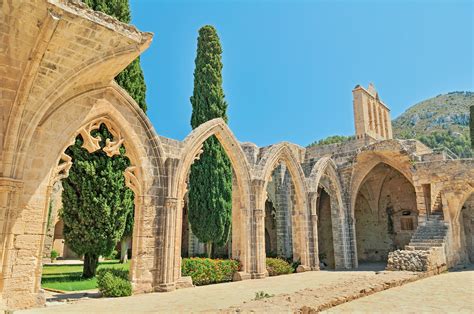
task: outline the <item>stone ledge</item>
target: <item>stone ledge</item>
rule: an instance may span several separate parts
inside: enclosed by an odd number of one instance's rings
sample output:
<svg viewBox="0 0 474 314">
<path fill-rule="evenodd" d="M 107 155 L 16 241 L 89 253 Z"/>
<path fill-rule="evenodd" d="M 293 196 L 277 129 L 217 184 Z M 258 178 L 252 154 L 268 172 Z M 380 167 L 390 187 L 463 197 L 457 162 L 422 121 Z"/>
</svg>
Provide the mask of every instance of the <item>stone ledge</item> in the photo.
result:
<svg viewBox="0 0 474 314">
<path fill-rule="evenodd" d="M 176 289 L 189 288 L 194 287 L 193 282 L 191 276 L 185 276 L 179 278 L 176 283 Z"/>
<path fill-rule="evenodd" d="M 250 274 L 246 272 L 235 272 L 233 275 L 232 281 L 238 281 L 247 280 L 251 279 L 251 274 Z"/>
</svg>

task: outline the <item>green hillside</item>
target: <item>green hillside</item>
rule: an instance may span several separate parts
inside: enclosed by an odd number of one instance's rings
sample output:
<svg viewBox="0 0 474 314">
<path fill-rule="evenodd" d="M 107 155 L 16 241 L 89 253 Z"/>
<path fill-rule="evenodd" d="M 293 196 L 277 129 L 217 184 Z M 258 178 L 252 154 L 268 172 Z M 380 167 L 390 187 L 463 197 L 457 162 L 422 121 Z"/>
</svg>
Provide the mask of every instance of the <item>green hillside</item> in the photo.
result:
<svg viewBox="0 0 474 314">
<path fill-rule="evenodd" d="M 452 92 L 431 98 L 414 105 L 408 109 L 393 121 L 393 132 L 394 138 L 403 139 L 417 139 L 432 148 L 441 148 L 445 147 L 449 149 L 461 158 L 469 158 L 474 156 L 471 147 L 469 132 L 470 114 L 470 106 L 474 106 L 474 92 Z M 312 143 L 308 146 L 323 145 L 346 142 L 354 137 L 349 136 L 340 136 L 336 135 Z"/>
<path fill-rule="evenodd" d="M 393 121 L 393 132 L 395 138 L 408 139 L 414 138 L 420 140 L 431 148 L 444 147 L 448 148 L 460 157 L 466 158 L 472 156 L 472 152 L 470 148 L 469 123 L 469 107 L 474 105 L 474 92 L 452 92 L 447 94 L 437 96 L 421 102 L 411 107 Z"/>
</svg>

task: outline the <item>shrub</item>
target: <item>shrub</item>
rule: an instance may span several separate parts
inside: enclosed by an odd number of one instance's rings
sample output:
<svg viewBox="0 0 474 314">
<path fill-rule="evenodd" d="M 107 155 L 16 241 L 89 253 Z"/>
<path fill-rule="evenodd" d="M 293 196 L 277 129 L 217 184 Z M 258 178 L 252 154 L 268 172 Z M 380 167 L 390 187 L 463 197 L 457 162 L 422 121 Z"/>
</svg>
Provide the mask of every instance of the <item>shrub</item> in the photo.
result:
<svg viewBox="0 0 474 314">
<path fill-rule="evenodd" d="M 115 269 L 106 268 L 97 270 L 97 282 L 99 290 L 103 296 L 110 297 L 115 297 L 130 296 L 132 293 L 132 288 L 131 283 L 128 278 L 128 271 L 121 269 Z"/>
<path fill-rule="evenodd" d="M 191 276 L 194 285 L 203 285 L 231 281 L 234 273 L 240 269 L 240 263 L 236 260 L 225 260 L 205 258 L 184 258 L 182 261 L 182 276 Z"/>
<path fill-rule="evenodd" d="M 110 260 L 119 259 L 120 257 L 120 255 L 118 251 L 114 249 L 109 255 L 105 257 L 106 260 Z"/>
<path fill-rule="evenodd" d="M 291 268 L 293 269 L 293 273 L 296 273 L 298 266 L 302 265 L 301 264 L 301 261 L 299 259 L 296 261 L 292 261 L 291 264 Z"/>
<path fill-rule="evenodd" d="M 291 265 L 289 263 L 282 259 L 278 258 L 266 258 L 266 267 L 269 274 L 269 276 L 276 276 L 284 274 L 288 274 L 293 273 L 293 269 Z"/>
<path fill-rule="evenodd" d="M 260 292 L 256 292 L 254 300 L 259 300 L 272 297 L 274 296 L 273 294 L 269 294 L 263 291 L 258 291 Z"/>
<path fill-rule="evenodd" d="M 52 250 L 50 254 L 51 262 L 53 262 L 59 255 L 59 254 L 56 250 Z"/>
</svg>

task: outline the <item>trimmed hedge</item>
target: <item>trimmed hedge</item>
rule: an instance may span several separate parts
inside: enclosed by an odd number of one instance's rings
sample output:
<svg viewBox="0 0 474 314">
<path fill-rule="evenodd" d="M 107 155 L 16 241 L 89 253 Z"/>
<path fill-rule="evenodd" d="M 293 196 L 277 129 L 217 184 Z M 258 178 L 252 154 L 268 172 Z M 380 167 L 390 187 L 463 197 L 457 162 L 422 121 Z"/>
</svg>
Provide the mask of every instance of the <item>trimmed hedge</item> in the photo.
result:
<svg viewBox="0 0 474 314">
<path fill-rule="evenodd" d="M 130 296 L 132 293 L 132 286 L 129 280 L 128 275 L 129 277 L 128 270 L 118 269 L 105 268 L 97 270 L 97 282 L 99 290 L 103 296 L 108 297 L 115 297 Z"/>
<path fill-rule="evenodd" d="M 191 276 L 194 285 L 204 285 L 216 283 L 232 281 L 233 274 L 240 269 L 240 263 L 236 260 L 227 260 L 204 258 L 182 258 L 182 276 Z"/>
<path fill-rule="evenodd" d="M 294 270 L 292 266 L 286 261 L 282 259 L 278 258 L 266 258 L 266 268 L 268 272 L 269 276 L 276 276 L 284 274 L 289 274 L 294 272 Z"/>
</svg>

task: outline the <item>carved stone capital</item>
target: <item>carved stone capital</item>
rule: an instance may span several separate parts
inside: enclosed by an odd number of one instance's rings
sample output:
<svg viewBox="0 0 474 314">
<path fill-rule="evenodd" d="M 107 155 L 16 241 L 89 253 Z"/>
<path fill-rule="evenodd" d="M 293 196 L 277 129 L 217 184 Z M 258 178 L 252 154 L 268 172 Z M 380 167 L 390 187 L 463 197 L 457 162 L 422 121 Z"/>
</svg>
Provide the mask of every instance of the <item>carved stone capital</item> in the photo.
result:
<svg viewBox="0 0 474 314">
<path fill-rule="evenodd" d="M 165 200 L 165 205 L 164 203 L 165 209 L 170 210 L 177 210 L 178 206 L 178 199 L 173 197 L 166 197 Z"/>
<path fill-rule="evenodd" d="M 263 218 L 265 213 L 263 209 L 254 209 L 254 216 L 257 218 Z"/>
<path fill-rule="evenodd" d="M 13 191 L 15 190 L 23 187 L 23 181 L 6 177 L 0 177 L 0 191 Z"/>
</svg>

